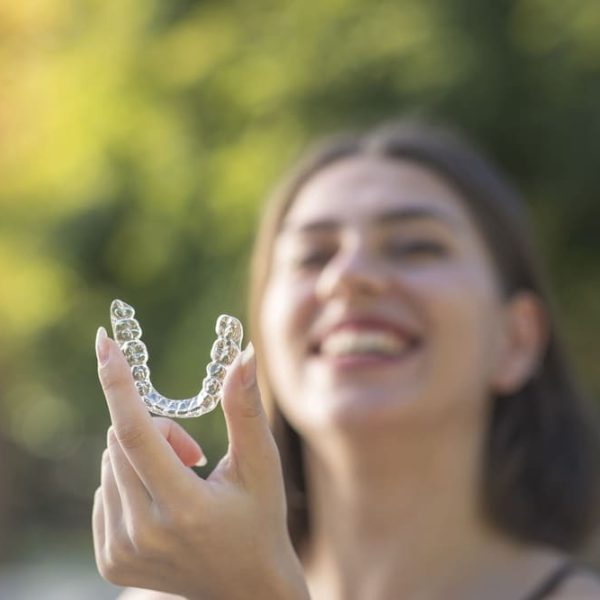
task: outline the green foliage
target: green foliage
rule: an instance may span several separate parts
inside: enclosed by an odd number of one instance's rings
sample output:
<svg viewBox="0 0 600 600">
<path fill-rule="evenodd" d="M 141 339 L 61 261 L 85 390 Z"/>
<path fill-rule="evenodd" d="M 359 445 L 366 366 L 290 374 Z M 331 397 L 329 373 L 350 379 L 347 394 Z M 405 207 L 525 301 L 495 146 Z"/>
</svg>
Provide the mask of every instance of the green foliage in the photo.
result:
<svg viewBox="0 0 600 600">
<path fill-rule="evenodd" d="M 93 341 L 96 326 L 107 323 L 109 301 L 117 296 L 136 306 L 151 353 L 151 365 L 158 387 L 175 396 L 195 392 L 211 342 L 214 319 L 221 311 L 244 315 L 246 260 L 260 203 L 276 179 L 310 139 L 340 128 L 352 128 L 412 111 L 454 123 L 478 140 L 514 177 L 529 200 L 551 268 L 576 361 L 589 388 L 600 393 L 599 299 L 600 217 L 598 156 L 600 89 L 600 5 L 594 0 L 541 1 L 403 0 L 366 3 L 353 0 L 222 2 L 172 1 L 22 0 L 0 5 L 0 282 L 0 399 L 4 434 L 22 453 L 48 461 L 50 474 L 59 462 L 82 485 L 76 486 L 59 476 L 49 477 L 67 507 L 84 507 L 96 482 L 95 469 L 108 420 L 95 376 Z M 224 450 L 222 417 L 218 413 L 191 426 L 213 460 Z M 34 490 L 33 475 L 23 476 L 22 494 Z"/>
</svg>

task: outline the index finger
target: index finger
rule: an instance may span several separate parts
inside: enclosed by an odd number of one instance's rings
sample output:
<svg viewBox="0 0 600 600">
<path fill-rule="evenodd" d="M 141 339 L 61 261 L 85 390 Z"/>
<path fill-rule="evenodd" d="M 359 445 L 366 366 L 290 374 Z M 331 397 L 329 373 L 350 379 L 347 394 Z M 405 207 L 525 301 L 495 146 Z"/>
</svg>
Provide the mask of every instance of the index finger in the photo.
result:
<svg viewBox="0 0 600 600">
<path fill-rule="evenodd" d="M 189 475 L 188 470 L 184 468 L 166 439 L 160 433 L 154 425 L 151 417 L 141 400 L 130 371 L 128 363 L 116 343 L 108 337 L 103 327 L 98 330 L 96 341 L 96 349 L 98 360 L 98 374 L 104 393 L 117 439 L 130 462 L 152 497 L 159 501 L 161 497 L 171 497 Z"/>
</svg>

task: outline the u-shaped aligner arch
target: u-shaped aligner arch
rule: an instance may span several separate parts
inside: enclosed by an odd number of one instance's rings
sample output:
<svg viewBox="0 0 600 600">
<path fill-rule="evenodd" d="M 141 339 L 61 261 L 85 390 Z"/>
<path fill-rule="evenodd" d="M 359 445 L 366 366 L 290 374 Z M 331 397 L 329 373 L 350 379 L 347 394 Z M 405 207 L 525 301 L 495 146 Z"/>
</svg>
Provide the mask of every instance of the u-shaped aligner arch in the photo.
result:
<svg viewBox="0 0 600 600">
<path fill-rule="evenodd" d="M 218 336 L 211 349 L 211 361 L 207 367 L 207 375 L 203 381 L 201 390 L 195 397 L 179 400 L 167 398 L 155 389 L 151 382 L 149 369 L 147 365 L 149 357 L 147 347 L 141 339 L 142 331 L 140 324 L 135 318 L 135 308 L 121 300 L 116 299 L 111 303 L 110 316 L 114 339 L 119 345 L 131 369 L 132 375 L 139 393 L 148 410 L 154 414 L 179 418 L 188 418 L 200 416 L 214 409 L 222 398 L 222 386 L 226 371 L 240 352 L 243 335 L 243 328 L 240 320 L 228 315 L 221 315 L 217 320 L 215 331 Z"/>
</svg>

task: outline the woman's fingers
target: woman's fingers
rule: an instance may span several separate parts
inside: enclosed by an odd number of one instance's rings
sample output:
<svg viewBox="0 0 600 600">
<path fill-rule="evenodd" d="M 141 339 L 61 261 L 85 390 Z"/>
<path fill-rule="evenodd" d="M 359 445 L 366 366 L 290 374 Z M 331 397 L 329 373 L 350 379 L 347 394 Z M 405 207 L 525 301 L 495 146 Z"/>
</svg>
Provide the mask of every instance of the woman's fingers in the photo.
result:
<svg viewBox="0 0 600 600">
<path fill-rule="evenodd" d="M 111 532 L 119 529 L 122 522 L 122 508 L 120 495 L 116 485 L 110 455 L 108 449 L 105 449 L 102 456 L 101 480 L 102 498 L 102 503 L 104 515 L 105 533 L 105 539 L 109 539 Z"/>
<path fill-rule="evenodd" d="M 256 380 L 256 360 L 253 346 L 250 342 L 226 378 L 224 387 L 223 408 L 225 416 L 229 440 L 229 453 L 233 463 L 246 484 L 251 487 L 253 482 L 262 483 L 265 475 L 271 477 L 274 468 L 280 469 L 277 449 L 262 404 Z"/>
<path fill-rule="evenodd" d="M 206 464 L 206 458 L 200 446 L 190 435 L 186 430 L 173 420 L 163 417 L 154 417 L 153 423 L 171 446 L 183 464 L 189 467 L 194 466 L 202 466 Z"/>
<path fill-rule="evenodd" d="M 92 516 L 93 541 L 95 558 L 97 563 L 101 559 L 105 543 L 105 532 L 104 513 L 102 499 L 102 488 L 98 487 L 95 492 Z"/>
<path fill-rule="evenodd" d="M 106 398 L 116 437 L 133 467 L 153 498 L 159 501 L 171 499 L 185 483 L 189 481 L 190 472 L 182 468 L 181 462 L 164 437 L 155 426 L 135 387 L 128 363 L 116 343 L 106 336 L 105 328 L 99 328 L 96 340 L 99 378 Z"/>
<path fill-rule="evenodd" d="M 122 507 L 125 515 L 133 516 L 143 518 L 148 512 L 152 500 L 145 487 L 126 456 L 117 439 L 112 427 L 108 429 L 107 440 L 107 448 L 112 466 L 115 481 L 118 492 L 120 496 Z"/>
<path fill-rule="evenodd" d="M 146 513 L 152 499 L 129 460 L 118 441 L 112 425 L 107 432 L 107 446 L 114 476 L 125 514 L 134 515 L 142 515 Z M 153 418 L 153 423 L 171 446 L 183 464 L 187 466 L 193 466 L 201 462 L 205 464 L 206 459 L 200 447 L 183 428 L 173 421 L 163 417 Z"/>
</svg>

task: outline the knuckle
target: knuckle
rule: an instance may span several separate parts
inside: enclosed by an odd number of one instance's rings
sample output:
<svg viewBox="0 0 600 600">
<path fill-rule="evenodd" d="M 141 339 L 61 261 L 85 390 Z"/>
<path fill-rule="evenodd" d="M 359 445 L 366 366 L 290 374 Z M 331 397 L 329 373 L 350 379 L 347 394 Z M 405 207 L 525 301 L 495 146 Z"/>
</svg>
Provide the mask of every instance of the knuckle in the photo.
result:
<svg viewBox="0 0 600 600">
<path fill-rule="evenodd" d="M 107 546 L 111 564 L 120 565 L 125 565 L 130 561 L 132 553 L 132 547 L 125 535 L 119 531 L 114 533 L 111 537 L 110 542 Z"/>
<path fill-rule="evenodd" d="M 98 570 L 103 578 L 108 581 L 117 585 L 121 585 L 124 570 L 122 565 L 116 557 L 112 546 L 106 545 L 97 562 Z"/>
<path fill-rule="evenodd" d="M 115 436 L 122 449 L 133 450 L 142 446 L 145 440 L 145 434 L 143 430 L 139 425 L 134 423 L 130 424 L 123 424 L 117 428 L 115 428 Z"/>
<path fill-rule="evenodd" d="M 167 440 L 173 436 L 173 432 L 178 426 L 174 421 L 166 417 L 158 416 L 153 418 L 153 422 L 155 426 L 162 436 Z"/>
<path fill-rule="evenodd" d="M 108 558 L 104 558 L 97 561 L 98 570 L 101 576 L 107 581 L 119 586 L 127 586 L 128 582 L 126 579 L 126 573 L 119 565 L 112 562 Z"/>
<path fill-rule="evenodd" d="M 160 429 L 169 429 L 176 423 L 173 421 L 169 418 L 162 416 L 154 416 L 153 419 L 153 423 Z"/>
<path fill-rule="evenodd" d="M 169 512 L 167 519 L 168 518 L 169 529 L 174 532 L 178 532 L 187 531 L 198 528 L 198 520 L 191 512 L 180 509 L 176 510 L 174 509 Z"/>
<path fill-rule="evenodd" d="M 263 412 L 261 403 L 260 399 L 256 393 L 251 391 L 248 396 L 244 399 L 245 401 L 241 403 L 240 407 L 240 411 L 243 417 L 253 419 L 261 417 Z"/>
<path fill-rule="evenodd" d="M 133 561 L 133 554 L 131 543 L 121 534 L 114 532 L 105 545 L 103 560 L 106 570 L 113 576 L 117 576 L 121 573 L 127 571 Z"/>
<path fill-rule="evenodd" d="M 102 469 L 104 470 L 108 470 L 111 466 L 111 461 L 110 454 L 108 448 L 107 448 L 103 450 L 101 461 Z"/>
<path fill-rule="evenodd" d="M 96 561 L 97 567 L 100 574 L 105 580 L 111 582 L 111 576 L 110 569 L 106 562 L 105 558 L 103 556 L 98 558 Z"/>
<path fill-rule="evenodd" d="M 110 425 L 108 429 L 107 430 L 106 439 L 107 447 L 108 447 L 112 444 L 116 443 L 116 436 L 113 425 Z"/>
<path fill-rule="evenodd" d="M 107 433 L 107 447 L 106 452 L 110 455 L 113 466 L 115 466 L 119 462 L 121 453 L 122 453 L 121 446 L 117 435 L 115 431 L 114 426 L 111 426 Z"/>
<path fill-rule="evenodd" d="M 196 512 L 187 507 L 179 505 L 163 506 L 162 513 L 162 522 L 165 530 L 172 533 L 177 536 L 181 532 L 186 532 L 192 530 L 197 530 L 201 524 L 201 520 Z"/>
<path fill-rule="evenodd" d="M 143 555 L 149 553 L 156 545 L 157 535 L 152 527 L 145 523 L 133 522 L 128 526 L 128 534 L 132 545 L 136 552 Z"/>
</svg>

